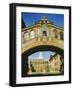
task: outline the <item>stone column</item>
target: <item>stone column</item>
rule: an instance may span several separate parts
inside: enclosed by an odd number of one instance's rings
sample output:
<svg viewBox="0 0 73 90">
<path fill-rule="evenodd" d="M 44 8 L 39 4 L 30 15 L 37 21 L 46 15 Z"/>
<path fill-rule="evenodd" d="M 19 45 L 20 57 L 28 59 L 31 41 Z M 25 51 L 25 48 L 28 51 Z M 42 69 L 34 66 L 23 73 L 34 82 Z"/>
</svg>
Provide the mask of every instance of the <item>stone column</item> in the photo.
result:
<svg viewBox="0 0 73 90">
<path fill-rule="evenodd" d="M 30 30 L 28 30 L 28 32 L 29 36 L 28 37 L 30 41 Z"/>
<path fill-rule="evenodd" d="M 38 36 L 37 33 L 37 28 L 34 28 L 34 34 L 36 40 Z"/>
<path fill-rule="evenodd" d="M 42 33 L 40 28 L 38 28 L 37 31 L 37 35 L 38 41 L 40 41 L 42 37 Z"/>
<path fill-rule="evenodd" d="M 28 74 L 29 74 L 33 73 L 31 71 L 30 61 L 30 58 L 29 57 L 28 64 L 29 70 Z"/>
<path fill-rule="evenodd" d="M 53 31 L 51 27 L 49 30 L 49 41 L 51 41 L 53 37 Z"/>
<path fill-rule="evenodd" d="M 46 31 L 47 35 L 47 40 L 49 40 L 49 34 L 48 27 Z"/>
<path fill-rule="evenodd" d="M 24 32 L 21 32 L 21 42 L 23 45 L 24 41 Z"/>
</svg>

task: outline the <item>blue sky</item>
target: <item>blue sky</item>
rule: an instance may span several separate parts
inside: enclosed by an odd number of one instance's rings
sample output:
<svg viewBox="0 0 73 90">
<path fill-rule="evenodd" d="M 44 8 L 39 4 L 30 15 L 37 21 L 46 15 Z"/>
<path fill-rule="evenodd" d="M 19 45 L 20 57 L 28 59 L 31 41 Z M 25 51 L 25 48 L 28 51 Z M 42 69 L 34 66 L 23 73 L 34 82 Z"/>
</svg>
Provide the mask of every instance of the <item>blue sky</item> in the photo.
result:
<svg viewBox="0 0 73 90">
<path fill-rule="evenodd" d="M 39 20 L 44 16 L 49 20 L 53 22 L 56 26 L 63 27 L 64 27 L 64 15 L 62 14 L 53 14 L 45 13 L 47 14 L 43 13 L 32 13 L 22 12 L 22 15 L 21 13 L 23 20 L 24 21 L 26 26 L 30 26 L 34 24 L 35 22 Z"/>
<path fill-rule="evenodd" d="M 43 59 L 45 60 L 49 60 L 51 55 L 54 55 L 55 53 L 56 52 L 46 51 L 40 51 L 38 52 L 37 52 L 29 56 L 29 58 L 36 59 L 40 58 L 39 57 L 39 53 L 42 52 Z"/>
</svg>

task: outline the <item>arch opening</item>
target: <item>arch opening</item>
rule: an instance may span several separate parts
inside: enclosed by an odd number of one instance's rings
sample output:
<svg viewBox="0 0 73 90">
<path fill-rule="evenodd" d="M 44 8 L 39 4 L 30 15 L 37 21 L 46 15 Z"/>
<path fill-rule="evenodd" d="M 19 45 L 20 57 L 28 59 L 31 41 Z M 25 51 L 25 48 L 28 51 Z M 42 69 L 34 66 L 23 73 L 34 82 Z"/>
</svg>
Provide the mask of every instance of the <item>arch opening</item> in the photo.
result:
<svg viewBox="0 0 73 90">
<path fill-rule="evenodd" d="M 64 50 L 61 49 L 53 46 L 44 45 L 46 46 L 38 46 L 30 49 L 23 53 L 22 54 L 22 72 L 21 73 L 22 77 L 35 76 L 44 76 L 49 74 L 46 74 L 28 74 L 29 70 L 29 63 L 28 65 L 29 59 L 28 58 L 30 55 L 35 53 L 39 51 L 43 51 L 41 52 L 48 51 L 55 52 L 55 53 L 60 55 L 61 57 L 59 58 L 62 58 L 63 56 L 63 65 L 64 67 Z M 54 74 L 56 75 L 63 75 L 64 73 L 64 69 L 63 72 L 60 74 Z M 33 69 L 32 63 L 31 66 Z M 33 71 L 34 72 L 35 72 L 34 68 Z M 54 75 L 52 74 L 50 74 L 50 75 Z M 51 61 L 50 60 L 50 62 L 51 62 Z M 47 63 L 47 62 L 46 61 L 46 63 Z M 63 68 L 62 67 L 62 69 L 63 69 Z"/>
</svg>

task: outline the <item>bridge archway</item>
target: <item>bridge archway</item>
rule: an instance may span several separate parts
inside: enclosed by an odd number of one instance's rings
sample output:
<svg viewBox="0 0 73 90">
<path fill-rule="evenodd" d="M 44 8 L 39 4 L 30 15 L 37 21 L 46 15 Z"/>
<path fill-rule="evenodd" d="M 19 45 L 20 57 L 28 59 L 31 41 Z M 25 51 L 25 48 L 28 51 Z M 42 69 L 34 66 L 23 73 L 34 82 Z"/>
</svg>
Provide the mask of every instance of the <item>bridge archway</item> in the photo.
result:
<svg viewBox="0 0 73 90">
<path fill-rule="evenodd" d="M 36 52 L 41 51 L 52 51 L 57 53 L 58 54 L 59 54 L 64 57 L 64 50 L 57 47 L 52 46 L 48 45 L 44 45 L 46 46 L 42 45 L 40 46 L 34 47 L 30 49 L 23 53 L 22 54 L 22 66 L 21 64 L 22 68 L 22 74 L 21 72 L 22 76 L 22 77 L 29 76 L 28 74 L 27 76 L 28 68 L 28 56 Z"/>
</svg>

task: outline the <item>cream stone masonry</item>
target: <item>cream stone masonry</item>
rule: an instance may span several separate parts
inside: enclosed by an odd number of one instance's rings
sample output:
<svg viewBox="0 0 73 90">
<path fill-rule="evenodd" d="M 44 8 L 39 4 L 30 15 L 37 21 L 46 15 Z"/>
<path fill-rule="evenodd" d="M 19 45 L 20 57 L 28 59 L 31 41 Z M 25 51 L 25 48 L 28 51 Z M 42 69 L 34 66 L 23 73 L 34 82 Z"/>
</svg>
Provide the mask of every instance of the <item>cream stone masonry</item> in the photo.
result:
<svg viewBox="0 0 73 90">
<path fill-rule="evenodd" d="M 49 45 L 57 47 L 61 49 L 64 49 L 64 32 L 63 28 L 58 27 L 56 26 L 50 21 L 45 17 L 42 17 L 42 19 L 38 21 L 33 25 L 29 27 L 23 28 L 22 27 L 21 38 L 21 52 L 24 53 L 25 51 L 30 49 L 31 48 L 42 45 Z"/>
</svg>

